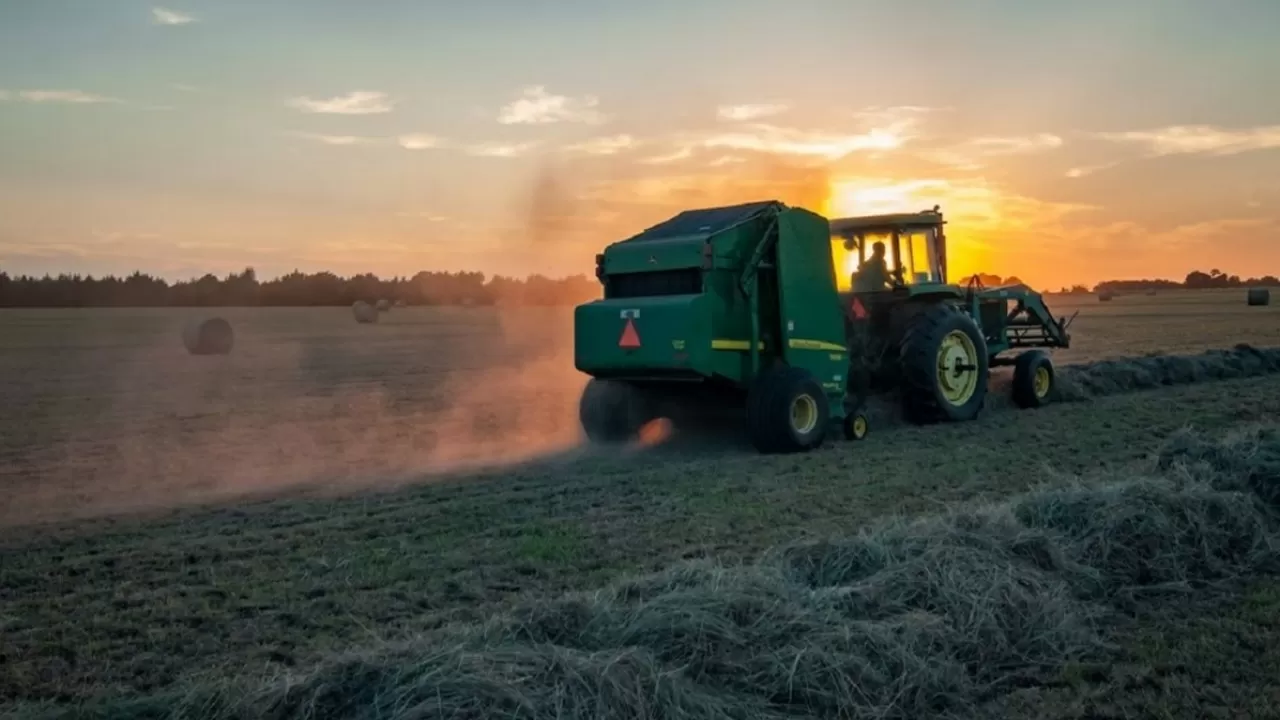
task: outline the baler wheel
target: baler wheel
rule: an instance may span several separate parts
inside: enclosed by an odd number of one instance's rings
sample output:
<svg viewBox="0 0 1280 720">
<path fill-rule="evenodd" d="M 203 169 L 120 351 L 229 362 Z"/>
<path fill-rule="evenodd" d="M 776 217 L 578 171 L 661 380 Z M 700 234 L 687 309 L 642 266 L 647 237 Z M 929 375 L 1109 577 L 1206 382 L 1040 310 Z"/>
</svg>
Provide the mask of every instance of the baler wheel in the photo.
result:
<svg viewBox="0 0 1280 720">
<path fill-rule="evenodd" d="M 633 385 L 624 381 L 591 378 L 580 397 L 579 412 L 580 422 L 590 442 L 605 444 L 625 443 L 635 439 L 643 425 L 653 418 L 644 394 Z"/>
<path fill-rule="evenodd" d="M 989 361 L 985 340 L 976 322 L 967 314 L 949 305 L 939 303 L 914 315 L 908 323 L 900 344 L 901 390 L 905 413 L 912 422 L 921 423 L 936 421 L 967 421 L 975 418 L 984 406 L 989 380 Z"/>
<path fill-rule="evenodd" d="M 1041 350 L 1029 350 L 1016 357 L 1012 386 L 1013 400 L 1018 407 L 1025 409 L 1038 408 L 1052 401 L 1056 388 L 1056 378 L 1052 362 L 1048 354 Z"/>
<path fill-rule="evenodd" d="M 847 440 L 855 441 L 859 441 L 865 438 L 869 432 L 869 422 L 866 416 L 862 411 L 848 413 L 843 422 L 844 433 Z"/>
<path fill-rule="evenodd" d="M 747 401 L 747 417 L 748 433 L 755 448 L 762 453 L 791 453 L 808 451 L 821 445 L 825 438 L 830 422 L 829 400 L 820 383 L 806 370 L 785 366 L 764 372 L 756 381 L 749 393 Z"/>
</svg>

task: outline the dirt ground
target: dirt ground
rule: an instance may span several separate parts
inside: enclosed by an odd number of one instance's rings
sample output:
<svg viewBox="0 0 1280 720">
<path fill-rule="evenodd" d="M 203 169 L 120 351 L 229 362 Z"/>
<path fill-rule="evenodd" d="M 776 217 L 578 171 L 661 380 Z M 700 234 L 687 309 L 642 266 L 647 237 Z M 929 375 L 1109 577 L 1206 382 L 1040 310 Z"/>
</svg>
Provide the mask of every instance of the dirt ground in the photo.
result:
<svg viewBox="0 0 1280 720">
<path fill-rule="evenodd" d="M 150 692 L 204 676 L 269 673 L 303 667 L 333 652 L 408 636 L 456 620 L 480 617 L 517 599 L 589 587 L 693 557 L 745 558 L 781 541 L 850 531 L 872 518 L 899 512 L 928 512 L 958 501 L 1009 495 L 1062 472 L 1096 476 L 1144 459 L 1168 433 L 1186 425 L 1215 430 L 1280 415 L 1280 377 L 1231 380 L 1120 395 L 1023 412 L 1003 407 L 961 426 L 887 428 L 857 445 L 838 443 L 803 457 L 763 458 L 734 446 L 599 453 L 577 448 L 576 399 L 584 379 L 572 368 L 570 324 L 565 310 L 396 309 L 374 326 L 355 325 L 348 309 L 219 310 L 237 327 L 236 350 L 228 357 L 190 357 L 181 346 L 179 329 L 200 311 L 36 311 L 0 313 L 0 367 L 6 411 L 0 445 L 0 598 L 0 702 L 80 699 L 111 691 Z M 1182 353 L 1236 344 L 1280 345 L 1278 309 L 1245 307 L 1241 293 L 1164 293 L 1099 303 L 1095 297 L 1048 299 L 1057 314 L 1081 311 L 1073 328 L 1077 346 L 1058 355 L 1063 363 L 1156 353 Z M 1130 644 L 1160 658 L 1215 653 L 1147 633 L 1133 635 Z M 1275 633 L 1254 605 L 1274 602 L 1274 590 L 1264 585 L 1238 614 L 1246 631 Z M 252 501 L 242 496 L 290 490 L 386 490 Z M 1028 717 L 1045 710 L 1040 697 L 1023 700 Z M 140 517 L 111 517 L 119 510 L 149 510 Z M 81 517 L 74 525 L 32 523 Z M 1196 622 L 1175 616 L 1168 628 Z"/>
</svg>

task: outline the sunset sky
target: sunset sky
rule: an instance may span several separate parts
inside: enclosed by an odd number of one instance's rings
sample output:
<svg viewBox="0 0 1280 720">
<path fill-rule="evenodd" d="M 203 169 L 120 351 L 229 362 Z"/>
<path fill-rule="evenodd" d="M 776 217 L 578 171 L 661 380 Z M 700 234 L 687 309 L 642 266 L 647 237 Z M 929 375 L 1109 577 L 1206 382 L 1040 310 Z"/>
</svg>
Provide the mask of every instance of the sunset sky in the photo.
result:
<svg viewBox="0 0 1280 720">
<path fill-rule="evenodd" d="M 137 269 L 177 278 L 254 266 L 264 278 L 297 269 L 408 275 L 422 269 L 554 274 L 589 272 L 597 249 L 685 208 L 775 198 L 838 215 L 944 208 L 955 243 L 953 271 L 1016 274 L 1038 287 L 1136 277 L 1177 277 L 1199 267 L 1243 275 L 1280 274 L 1280 3 L 1275 0 L 1078 0 L 1069 4 L 1025 0 L 662 0 L 428 1 L 392 0 L 174 0 L 163 6 L 129 0 L 0 0 L 0 268 L 13 273 L 125 273 Z"/>
</svg>

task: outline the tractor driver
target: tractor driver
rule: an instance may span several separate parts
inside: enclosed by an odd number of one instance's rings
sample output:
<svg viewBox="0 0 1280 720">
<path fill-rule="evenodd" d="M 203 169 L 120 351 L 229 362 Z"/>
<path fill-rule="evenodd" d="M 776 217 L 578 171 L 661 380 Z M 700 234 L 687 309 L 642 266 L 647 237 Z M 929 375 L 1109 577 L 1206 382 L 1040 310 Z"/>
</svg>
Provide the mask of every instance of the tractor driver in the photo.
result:
<svg viewBox="0 0 1280 720">
<path fill-rule="evenodd" d="M 853 278 L 853 286 L 854 292 L 872 292 L 884 290 L 889 283 L 889 275 L 885 255 L 885 245 L 883 241 L 878 241 L 873 244 L 873 253 L 859 267 Z"/>
</svg>

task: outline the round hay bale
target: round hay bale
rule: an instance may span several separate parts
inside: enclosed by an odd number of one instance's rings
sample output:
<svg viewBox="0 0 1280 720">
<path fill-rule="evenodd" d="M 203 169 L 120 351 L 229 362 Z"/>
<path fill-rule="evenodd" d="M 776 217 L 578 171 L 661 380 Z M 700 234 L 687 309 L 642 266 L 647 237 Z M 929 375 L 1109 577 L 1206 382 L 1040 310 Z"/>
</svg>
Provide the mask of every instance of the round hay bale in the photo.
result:
<svg viewBox="0 0 1280 720">
<path fill-rule="evenodd" d="M 1102 302 L 1107 302 L 1111 301 L 1115 298 L 1115 294 L 1109 291 L 1105 291 L 1100 293 L 1099 294 L 1098 299 Z"/>
<path fill-rule="evenodd" d="M 1247 304 L 1250 306 L 1265 306 L 1269 305 L 1270 297 L 1269 289 L 1264 288 L 1254 288 L 1247 291 Z"/>
<path fill-rule="evenodd" d="M 183 342 L 189 353 L 193 355 L 224 355 L 230 352 L 234 344 L 234 333 L 231 325 L 226 319 L 218 317 L 190 321 L 183 329 Z"/>
<path fill-rule="evenodd" d="M 391 305 L 389 301 L 385 299 L 379 299 L 376 304 L 376 309 L 380 312 L 386 312 L 391 309 Z"/>
<path fill-rule="evenodd" d="M 357 301 L 352 305 L 353 316 L 358 323 L 365 324 L 376 324 L 379 319 L 379 311 L 372 305 L 363 301 Z"/>
</svg>

